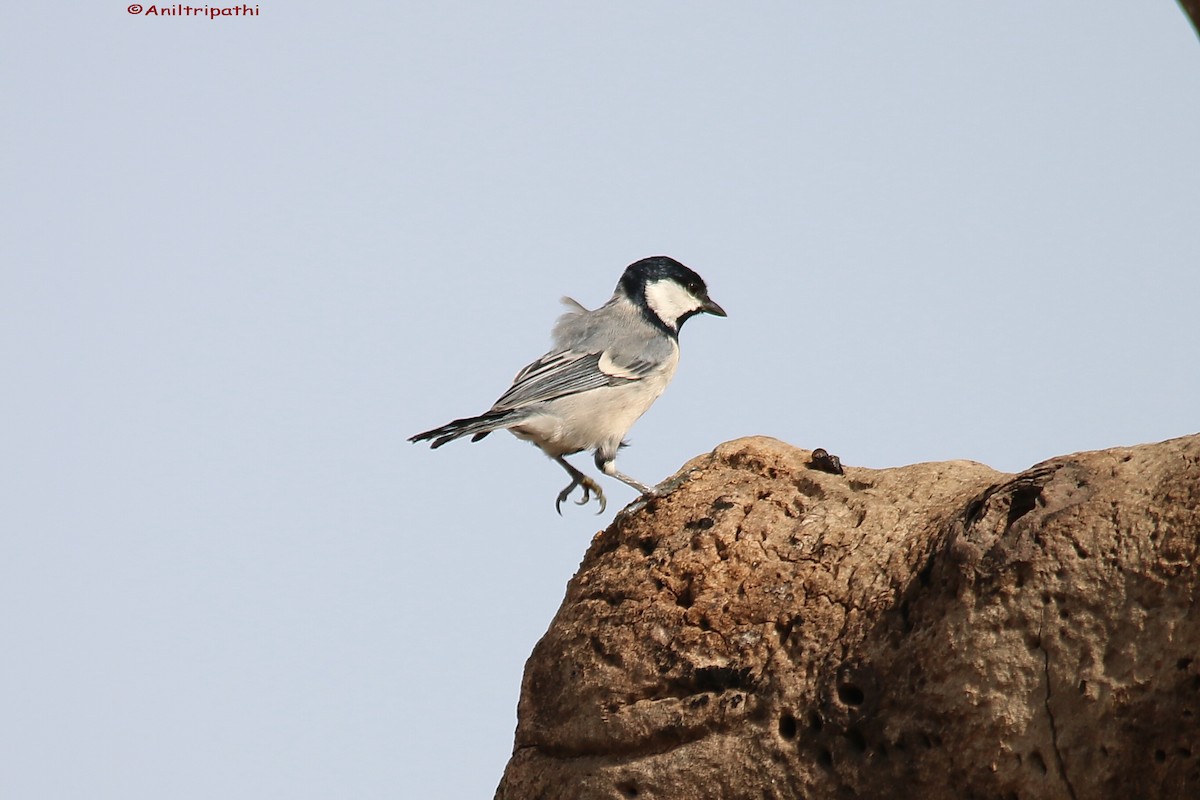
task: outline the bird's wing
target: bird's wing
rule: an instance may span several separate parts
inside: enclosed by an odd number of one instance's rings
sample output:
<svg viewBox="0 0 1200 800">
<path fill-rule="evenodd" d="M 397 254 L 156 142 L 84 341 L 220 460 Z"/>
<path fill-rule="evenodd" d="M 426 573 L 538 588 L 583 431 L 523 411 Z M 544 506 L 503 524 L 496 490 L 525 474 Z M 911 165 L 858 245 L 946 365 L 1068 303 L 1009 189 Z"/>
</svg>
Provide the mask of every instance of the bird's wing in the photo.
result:
<svg viewBox="0 0 1200 800">
<path fill-rule="evenodd" d="M 652 361 L 614 358 L 609 352 L 582 352 L 571 350 L 558 350 L 547 354 L 520 371 L 509 389 L 493 406 L 493 410 L 507 410 L 609 386 L 616 386 L 641 380 L 656 369 L 658 365 Z"/>
</svg>

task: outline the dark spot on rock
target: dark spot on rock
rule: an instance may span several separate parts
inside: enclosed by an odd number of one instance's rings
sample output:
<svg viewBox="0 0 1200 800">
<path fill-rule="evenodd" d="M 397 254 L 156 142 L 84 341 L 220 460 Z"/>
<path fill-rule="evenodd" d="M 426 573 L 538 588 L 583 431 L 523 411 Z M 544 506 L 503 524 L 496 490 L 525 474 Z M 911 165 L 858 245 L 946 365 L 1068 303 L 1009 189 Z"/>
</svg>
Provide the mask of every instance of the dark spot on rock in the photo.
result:
<svg viewBox="0 0 1200 800">
<path fill-rule="evenodd" d="M 798 730 L 798 726 L 797 721 L 792 714 L 786 712 L 780 716 L 778 729 L 780 736 L 785 739 L 790 740 L 796 737 Z"/>
<path fill-rule="evenodd" d="M 750 679 L 750 669 L 745 667 L 740 668 L 729 666 L 708 666 L 695 670 L 693 681 L 695 687 L 700 691 L 722 692 L 731 689 L 742 689 L 749 690 L 753 688 L 753 683 Z"/>
<path fill-rule="evenodd" d="M 808 727 L 815 732 L 819 732 L 822 730 L 824 723 L 823 719 L 817 711 L 813 710 L 808 713 L 807 718 Z"/>
<path fill-rule="evenodd" d="M 991 487 L 969 503 L 964 512 L 964 523 L 965 527 L 969 528 L 977 522 L 982 516 L 985 510 L 987 500 L 995 487 Z"/>
<path fill-rule="evenodd" d="M 603 662 L 611 666 L 620 668 L 624 666 L 622 657 L 619 652 L 610 652 L 605 646 L 598 636 L 593 635 L 588 638 L 593 651 Z"/>
<path fill-rule="evenodd" d="M 1191 657 L 1183 657 L 1178 660 L 1176 666 L 1178 670 L 1187 670 L 1191 664 L 1193 660 Z"/>
<path fill-rule="evenodd" d="M 777 622 L 775 626 L 776 631 L 781 643 L 786 644 L 791 635 L 795 625 L 801 620 L 798 616 L 789 620 Z"/>
<path fill-rule="evenodd" d="M 630 798 L 634 798 L 639 796 L 639 790 L 635 782 L 631 781 L 626 781 L 619 784 L 617 788 L 621 793 L 623 797 Z"/>
<path fill-rule="evenodd" d="M 859 687 L 851 683 L 843 683 L 837 686 L 837 692 L 839 700 L 844 704 L 850 706 L 859 706 L 864 702 L 865 696 L 863 690 Z"/>
<path fill-rule="evenodd" d="M 931 553 L 921 570 L 919 571 L 917 576 L 920 583 L 923 587 L 927 587 L 931 584 L 932 578 L 932 574 L 934 567 L 936 553 Z"/>
<path fill-rule="evenodd" d="M 692 607 L 695 601 L 692 585 L 689 582 L 676 596 L 675 602 L 677 606 L 686 609 Z"/>
<path fill-rule="evenodd" d="M 1160 764 L 1166 762 L 1166 754 L 1164 750 L 1160 749 L 1155 749 L 1153 756 L 1155 762 Z"/>
<path fill-rule="evenodd" d="M 713 527 L 714 523 L 714 519 L 707 517 L 699 518 L 701 519 L 689 521 L 684 525 L 685 529 L 692 530 L 707 530 Z"/>
<path fill-rule="evenodd" d="M 867 748 L 865 738 L 861 732 L 855 728 L 851 728 L 845 732 L 845 737 L 852 751 L 856 753 L 861 754 L 865 752 Z"/>
<path fill-rule="evenodd" d="M 714 510 L 726 510 L 734 507 L 735 503 L 732 502 L 723 498 L 719 498 L 715 501 L 714 501 L 711 507 Z"/>
<path fill-rule="evenodd" d="M 1040 751 L 1034 750 L 1029 755 L 1028 761 L 1040 774 L 1045 775 L 1048 771 L 1046 763 Z"/>
<path fill-rule="evenodd" d="M 658 546 L 658 540 L 652 537 L 638 539 L 637 544 L 638 548 L 640 549 L 644 556 L 650 556 Z"/>
<path fill-rule="evenodd" d="M 1011 527 L 1016 521 L 1036 508 L 1042 492 L 1042 486 L 1026 484 L 1020 484 L 1014 488 L 1011 495 L 1010 504 L 1007 520 L 1007 527 Z"/>
<path fill-rule="evenodd" d="M 629 594 L 619 591 L 614 591 L 610 592 L 607 592 L 599 597 L 608 605 L 615 608 L 629 599 Z"/>
<path fill-rule="evenodd" d="M 765 465 L 763 461 L 752 454 L 750 450 L 743 450 L 729 454 L 725 460 L 731 467 L 738 468 L 743 468 L 755 472 L 761 471 Z"/>
<path fill-rule="evenodd" d="M 819 500 L 826 498 L 825 490 L 816 482 L 810 479 L 804 477 L 796 478 L 793 483 L 800 495 Z M 803 505 L 797 498 L 796 503 L 799 511 L 803 511 Z"/>
<path fill-rule="evenodd" d="M 827 748 L 823 747 L 818 750 L 817 757 L 818 763 L 824 768 L 832 770 L 833 768 L 833 761 L 832 752 Z"/>
</svg>

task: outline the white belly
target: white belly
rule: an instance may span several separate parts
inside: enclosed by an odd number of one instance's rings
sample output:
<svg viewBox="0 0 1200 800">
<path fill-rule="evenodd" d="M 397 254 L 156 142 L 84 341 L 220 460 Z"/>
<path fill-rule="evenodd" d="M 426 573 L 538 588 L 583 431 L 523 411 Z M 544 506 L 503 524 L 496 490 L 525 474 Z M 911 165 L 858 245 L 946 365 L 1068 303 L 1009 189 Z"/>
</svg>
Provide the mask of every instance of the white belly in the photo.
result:
<svg viewBox="0 0 1200 800">
<path fill-rule="evenodd" d="M 663 371 L 633 383 L 597 389 L 548 402 L 541 414 L 527 419 L 509 430 L 517 437 L 534 442 L 550 455 L 555 456 L 587 450 L 603 449 L 613 453 L 631 427 L 646 411 L 661 394 L 674 374 L 676 362 L 673 358 Z"/>
</svg>

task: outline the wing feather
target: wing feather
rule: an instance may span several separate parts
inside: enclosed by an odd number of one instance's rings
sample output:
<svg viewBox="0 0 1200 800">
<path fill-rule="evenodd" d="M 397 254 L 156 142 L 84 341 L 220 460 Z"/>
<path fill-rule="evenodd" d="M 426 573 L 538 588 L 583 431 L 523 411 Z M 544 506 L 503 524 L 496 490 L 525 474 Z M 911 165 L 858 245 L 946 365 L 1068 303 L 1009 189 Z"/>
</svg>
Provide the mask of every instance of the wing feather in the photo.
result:
<svg viewBox="0 0 1200 800">
<path fill-rule="evenodd" d="M 517 374 L 512 385 L 493 406 L 493 411 L 509 410 L 601 388 L 627 384 L 641 380 L 661 369 L 670 360 L 673 343 L 656 333 L 625 300 L 622 306 L 616 298 L 601 308 L 591 311 L 574 301 L 564 298 L 569 310 L 561 316 L 554 330 L 555 349 L 528 365 Z"/>
<path fill-rule="evenodd" d="M 646 372 L 637 373 L 624 368 L 607 372 L 603 369 L 605 358 L 603 353 L 581 353 L 570 351 L 559 351 L 548 354 L 524 368 L 516 377 L 512 386 L 493 406 L 493 410 L 506 410 L 608 386 L 613 386 L 640 380 Z"/>
</svg>

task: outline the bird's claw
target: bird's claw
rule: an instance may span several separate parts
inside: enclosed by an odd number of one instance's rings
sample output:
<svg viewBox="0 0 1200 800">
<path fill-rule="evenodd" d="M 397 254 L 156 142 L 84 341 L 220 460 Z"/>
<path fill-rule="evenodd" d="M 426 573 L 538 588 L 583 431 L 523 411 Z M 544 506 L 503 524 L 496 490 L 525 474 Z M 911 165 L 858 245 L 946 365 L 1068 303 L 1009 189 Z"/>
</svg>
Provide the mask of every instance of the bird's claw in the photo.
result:
<svg viewBox="0 0 1200 800">
<path fill-rule="evenodd" d="M 581 479 L 574 479 L 557 497 L 555 506 L 557 513 L 561 516 L 561 505 L 576 487 L 580 487 L 582 491 L 582 497 L 579 501 L 575 501 L 577 505 L 586 505 L 592 498 L 593 492 L 600 507 L 597 514 L 602 514 L 606 508 L 606 499 L 600 486 L 594 480 L 584 475 Z"/>
</svg>

